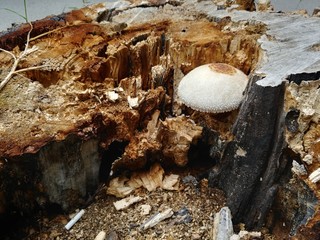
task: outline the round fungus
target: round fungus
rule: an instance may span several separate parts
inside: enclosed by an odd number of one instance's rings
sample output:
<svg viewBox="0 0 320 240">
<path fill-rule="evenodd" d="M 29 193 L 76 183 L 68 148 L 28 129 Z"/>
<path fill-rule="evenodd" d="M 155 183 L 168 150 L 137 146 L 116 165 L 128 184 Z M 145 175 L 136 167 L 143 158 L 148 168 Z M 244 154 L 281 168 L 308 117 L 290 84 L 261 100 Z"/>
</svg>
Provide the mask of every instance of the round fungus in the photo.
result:
<svg viewBox="0 0 320 240">
<path fill-rule="evenodd" d="M 238 108 L 242 100 L 244 91 L 248 82 L 248 77 L 241 71 L 225 63 L 213 63 L 200 66 L 191 71 L 183 77 L 178 87 L 178 95 L 184 104 L 193 109 L 204 112 L 211 112 L 216 113 L 227 112 Z"/>
</svg>

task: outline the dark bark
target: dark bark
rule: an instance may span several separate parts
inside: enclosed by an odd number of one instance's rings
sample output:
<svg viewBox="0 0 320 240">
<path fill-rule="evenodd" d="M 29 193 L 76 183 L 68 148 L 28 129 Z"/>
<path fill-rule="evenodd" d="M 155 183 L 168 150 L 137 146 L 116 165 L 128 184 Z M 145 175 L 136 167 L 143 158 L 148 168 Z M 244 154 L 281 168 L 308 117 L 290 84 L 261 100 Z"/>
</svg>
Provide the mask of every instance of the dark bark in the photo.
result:
<svg viewBox="0 0 320 240">
<path fill-rule="evenodd" d="M 255 83 L 260 77 L 254 76 L 249 87 L 238 117 L 233 130 L 234 140 L 228 144 L 222 157 L 221 166 L 218 177 L 218 186 L 225 191 L 227 198 L 227 204 L 231 210 L 234 223 L 244 222 L 248 229 L 259 228 L 264 223 L 265 217 L 272 204 L 274 198 L 277 191 L 277 181 L 285 164 L 281 162 L 282 151 L 284 143 L 283 129 L 284 119 L 283 112 L 284 90 L 284 84 L 274 87 L 263 87 Z"/>
</svg>

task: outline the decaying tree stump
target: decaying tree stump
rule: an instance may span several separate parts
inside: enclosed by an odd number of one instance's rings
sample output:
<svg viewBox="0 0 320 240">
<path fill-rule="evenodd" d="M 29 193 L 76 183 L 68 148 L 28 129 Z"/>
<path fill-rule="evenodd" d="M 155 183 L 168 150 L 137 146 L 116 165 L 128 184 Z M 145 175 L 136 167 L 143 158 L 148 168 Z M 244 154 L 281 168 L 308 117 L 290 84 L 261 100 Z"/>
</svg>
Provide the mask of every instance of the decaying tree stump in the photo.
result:
<svg viewBox="0 0 320 240">
<path fill-rule="evenodd" d="M 235 140 L 228 143 L 221 161 L 221 166 L 219 180 L 219 186 L 226 191 L 228 204 L 233 214 L 233 218 L 235 222 L 245 222 L 248 228 L 258 227 L 259 228 L 264 225 L 265 217 L 271 206 L 277 190 L 278 181 L 286 164 L 281 158 L 284 145 L 284 137 L 283 133 L 284 125 L 283 107 L 284 95 L 284 84 L 274 87 L 263 87 L 256 84 L 258 77 L 252 77 L 252 83 L 248 89 L 247 96 L 241 107 L 233 132 Z M 237 184 L 234 183 L 235 179 L 237 179 Z"/>
<path fill-rule="evenodd" d="M 230 1 L 217 5 L 211 1 L 177 1 L 121 2 L 100 4 L 34 22 L 29 45 L 37 49 L 18 64 L 18 70 L 39 67 L 14 76 L 0 92 L 0 214 L 4 215 L 14 209 L 28 214 L 56 203 L 66 211 L 85 203 L 89 196 L 97 189 L 100 179 L 108 178 L 111 168 L 116 173 L 124 169 L 142 169 L 155 161 L 168 165 L 186 166 L 190 157 L 200 160 L 197 154 L 205 143 L 208 158 L 201 161 L 211 161 L 211 166 L 218 162 L 211 172 L 209 180 L 212 186 L 219 187 L 226 192 L 227 203 L 231 210 L 234 223 L 245 223 L 248 229 L 257 229 L 277 221 L 272 219 L 271 208 L 275 216 L 278 212 L 289 227 L 290 234 L 307 239 L 312 235 L 316 240 L 319 222 L 319 191 L 317 183 L 319 179 L 319 125 L 320 105 L 319 88 L 320 56 L 319 52 L 320 18 L 279 13 L 239 11 L 238 9 L 254 10 L 253 1 L 245 1 L 243 6 L 230 5 Z M 182 105 L 176 95 L 176 88 L 183 76 L 197 66 L 212 62 L 223 62 L 236 66 L 251 77 L 241 108 L 230 113 L 212 114 L 196 112 Z M 23 51 L 30 26 L 26 24 L 1 34 L 0 47 L 16 55 Z M 5 77 L 13 63 L 12 55 L 2 51 L 0 55 L 1 79 Z"/>
</svg>

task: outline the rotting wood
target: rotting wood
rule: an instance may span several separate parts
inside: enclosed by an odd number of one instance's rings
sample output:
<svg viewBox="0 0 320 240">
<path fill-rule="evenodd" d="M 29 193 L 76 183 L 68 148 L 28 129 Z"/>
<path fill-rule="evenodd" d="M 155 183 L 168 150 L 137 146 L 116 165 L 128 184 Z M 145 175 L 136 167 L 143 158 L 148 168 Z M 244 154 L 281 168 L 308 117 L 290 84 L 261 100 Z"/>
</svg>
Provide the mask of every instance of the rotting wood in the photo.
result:
<svg viewBox="0 0 320 240">
<path fill-rule="evenodd" d="M 284 120 L 283 111 L 284 84 L 277 87 L 262 87 L 256 84 L 260 77 L 254 77 L 250 86 L 249 86 L 245 100 L 241 108 L 236 122 L 233 129 L 234 140 L 228 143 L 221 161 L 222 166 L 218 182 L 218 185 L 226 192 L 228 204 L 233 214 L 233 219 L 234 223 L 245 222 L 247 227 L 250 229 L 255 227 L 259 228 L 264 225 L 265 218 L 271 206 L 277 190 L 277 180 L 281 175 L 282 168 L 286 165 L 281 160 L 282 151 L 284 147 L 283 124 Z"/>
<path fill-rule="evenodd" d="M 107 150 L 112 142 L 130 142 L 119 157 L 119 169 L 126 168 L 136 169 L 144 167 L 164 156 L 169 164 L 187 165 L 186 154 L 194 138 L 187 135 L 188 140 L 179 156 L 166 143 L 174 143 L 175 136 L 185 136 L 189 128 L 185 128 L 190 122 L 180 119 L 180 113 L 190 113 L 195 129 L 202 127 L 216 130 L 219 140 L 230 141 L 220 162 L 222 166 L 218 183 L 229 195 L 228 204 L 236 220 L 252 228 L 262 226 L 274 198 L 285 192 L 287 185 L 279 187 L 285 190 L 277 194 L 278 180 L 285 165 L 287 171 L 293 158 L 281 156 L 285 143 L 283 137 L 283 122 L 293 121 L 292 130 L 305 119 L 297 117 L 284 119 L 282 115 L 283 80 L 290 74 L 294 77 L 301 73 L 318 75 L 320 58 L 318 53 L 319 19 L 275 13 L 264 13 L 237 11 L 234 5 L 217 6 L 210 1 L 159 2 L 141 3 L 137 1 L 132 4 L 128 2 L 108 3 L 84 9 L 34 22 L 31 45 L 40 47 L 39 54 L 30 56 L 17 67 L 21 69 L 44 64 L 51 65 L 44 69 L 31 71 L 13 78 L 0 95 L 1 140 L 0 145 L 0 177 L 2 184 L 0 190 L 0 211 L 4 212 L 17 207 L 26 212 L 53 202 L 60 204 L 65 208 L 74 207 L 84 201 L 85 195 L 97 187 L 97 169 L 99 165 L 99 153 Z M 175 95 L 175 89 L 182 76 L 197 66 L 212 62 L 225 62 L 242 70 L 256 80 L 258 74 L 264 75 L 261 81 L 253 82 L 237 118 L 238 111 L 220 115 L 197 114 L 181 105 Z M 71 186 L 62 181 L 67 193 L 62 198 L 56 198 L 60 193 L 49 183 L 57 181 L 50 170 L 54 169 L 53 159 L 67 170 L 78 169 L 87 173 L 88 183 L 80 173 L 72 176 Z M 22 25 L 16 31 L 5 33 L 0 37 L 0 47 L 17 53 L 22 52 L 28 30 L 27 25 Z M 305 134 L 290 137 L 303 138 L 307 146 L 305 154 L 297 151 L 295 145 L 288 146 L 306 162 L 319 147 L 311 142 L 317 138 L 316 122 L 312 122 L 310 130 Z M 300 228 L 301 235 L 308 230 L 316 232 L 317 216 L 309 220 L 305 229 L 302 221 L 298 221 L 294 229 Z M 55 155 L 51 149 L 68 147 L 73 142 L 76 150 L 70 155 Z M 302 177 L 307 194 L 318 193 L 317 185 Z M 161 141 L 151 135 L 159 131 L 172 137 Z M 10 66 L 10 59 L 1 52 L 1 66 Z M 119 32 L 112 27 L 115 22 L 128 24 Z M 306 197 L 317 209 L 319 196 Z M 306 170 L 309 175 L 319 167 L 314 162 Z M 162 66 L 162 78 L 155 75 L 155 66 Z M 161 124 L 156 125 L 152 116 L 158 111 Z M 81 166 L 89 157 L 93 156 L 89 168 Z M 101 11 L 106 11 L 108 23 L 104 23 Z M 149 146 L 139 143 L 142 138 L 149 140 Z M 234 136 L 229 131 L 236 118 Z M 133 105 L 128 103 L 128 97 L 137 100 Z M 0 74 L 2 78 L 7 73 L 5 68 Z M 149 11 L 141 11 L 140 4 Z M 256 162 L 253 156 L 262 156 Z M 311 216 L 309 212 L 298 217 Z M 78 166 L 74 159 L 81 159 Z M 50 173 L 42 176 L 46 169 Z M 264 140 L 258 143 L 252 139 Z M 239 148 L 235 145 L 243 142 Z M 261 123 L 254 121 L 261 118 Z M 197 130 L 195 139 L 199 138 Z M 238 174 L 239 168 L 243 175 Z"/>
<path fill-rule="evenodd" d="M 279 193 L 280 196 L 276 201 L 277 207 L 281 209 L 282 214 L 286 216 L 287 224 L 290 228 L 290 234 L 302 239 L 318 239 L 320 230 L 318 223 L 320 218 L 319 211 L 319 192 L 317 183 L 313 182 L 311 178 L 313 174 L 319 167 L 319 123 L 320 117 L 319 101 L 320 71 L 312 73 L 291 74 L 287 77 L 288 81 L 286 85 L 285 100 L 286 121 L 285 134 L 285 138 L 289 148 L 292 152 L 287 158 L 296 160 L 303 172 L 295 173 L 293 165 L 291 180 L 282 184 Z M 281 198 L 287 199 L 286 207 L 284 207 Z M 294 213 L 295 217 L 291 217 Z"/>
<path fill-rule="evenodd" d="M 133 173 L 130 177 L 130 179 L 125 176 L 119 176 L 111 180 L 108 187 L 107 192 L 108 194 L 113 195 L 119 197 L 124 197 L 130 194 L 136 190 L 142 187 L 146 189 L 150 192 L 154 191 L 158 188 L 169 190 L 179 190 L 179 175 L 172 174 L 164 176 L 165 172 L 159 163 L 156 163 L 151 166 L 149 171 L 137 171 Z"/>
</svg>

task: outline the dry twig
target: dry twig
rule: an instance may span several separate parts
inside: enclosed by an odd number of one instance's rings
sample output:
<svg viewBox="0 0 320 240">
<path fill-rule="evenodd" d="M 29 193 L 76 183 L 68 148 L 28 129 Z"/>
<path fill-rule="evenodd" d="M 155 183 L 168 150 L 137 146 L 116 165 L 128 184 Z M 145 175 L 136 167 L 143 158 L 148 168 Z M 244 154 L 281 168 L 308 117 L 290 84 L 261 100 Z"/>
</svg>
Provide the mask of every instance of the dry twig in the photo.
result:
<svg viewBox="0 0 320 240">
<path fill-rule="evenodd" d="M 11 56 L 13 58 L 14 62 L 9 72 L 5 78 L 1 81 L 0 86 L 0 92 L 10 80 L 14 74 L 16 74 L 27 71 L 32 70 L 39 69 L 45 67 L 46 65 L 37 66 L 16 70 L 20 61 L 29 55 L 38 50 L 38 47 L 34 46 L 30 48 L 29 49 L 30 35 L 33 29 L 33 26 L 30 22 L 30 29 L 27 35 L 27 39 L 24 51 L 18 54 L 18 56 L 7 50 L 0 48 L 0 51 L 4 52 Z"/>
</svg>

